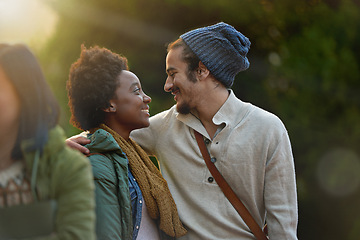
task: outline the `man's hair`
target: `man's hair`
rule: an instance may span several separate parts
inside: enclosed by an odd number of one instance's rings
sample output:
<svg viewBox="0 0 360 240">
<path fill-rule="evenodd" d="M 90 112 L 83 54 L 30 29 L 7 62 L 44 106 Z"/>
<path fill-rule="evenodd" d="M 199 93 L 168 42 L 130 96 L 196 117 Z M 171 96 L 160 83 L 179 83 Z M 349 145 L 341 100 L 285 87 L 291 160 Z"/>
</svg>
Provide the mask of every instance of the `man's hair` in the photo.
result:
<svg viewBox="0 0 360 240">
<path fill-rule="evenodd" d="M 89 130 L 92 128 L 98 127 L 104 121 L 105 115 L 104 109 L 110 107 L 109 101 L 114 97 L 118 84 L 118 77 L 122 70 L 128 70 L 127 59 L 105 48 L 101 48 L 97 46 L 86 49 L 82 44 L 80 58 L 71 66 L 70 71 L 69 78 L 67 82 L 67 88 L 69 100 L 69 105 L 72 115 L 70 121 L 75 127 L 84 130 Z"/>
<path fill-rule="evenodd" d="M 19 97 L 21 104 L 18 135 L 16 142 L 12 152 L 12 157 L 19 160 L 22 156 L 22 151 L 20 146 L 23 141 L 28 139 L 32 139 L 31 144 L 24 150 L 25 152 L 39 150 L 41 154 L 44 147 L 48 140 L 48 136 L 49 130 L 55 126 L 58 122 L 60 109 L 55 97 L 46 81 L 41 68 L 36 58 L 26 45 L 20 44 L 11 45 L 5 44 L 0 44 L 0 67 L 4 72 L 8 79 L 14 87 Z"/>
<path fill-rule="evenodd" d="M 181 38 L 180 38 L 175 41 L 169 44 L 167 48 L 167 52 L 169 52 L 171 50 L 176 49 L 181 47 L 183 48 L 182 55 L 182 59 L 186 64 L 187 62 L 188 77 L 190 81 L 195 82 L 196 82 L 195 73 L 196 70 L 198 69 L 200 60 L 188 46 Z"/>
</svg>

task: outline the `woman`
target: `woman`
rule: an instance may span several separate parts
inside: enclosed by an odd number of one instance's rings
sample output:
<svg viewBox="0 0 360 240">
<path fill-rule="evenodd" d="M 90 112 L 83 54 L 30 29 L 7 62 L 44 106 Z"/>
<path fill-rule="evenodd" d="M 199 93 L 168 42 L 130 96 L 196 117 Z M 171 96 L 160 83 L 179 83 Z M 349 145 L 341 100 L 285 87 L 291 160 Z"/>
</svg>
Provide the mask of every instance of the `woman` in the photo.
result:
<svg viewBox="0 0 360 240">
<path fill-rule="evenodd" d="M 69 78 L 67 85 L 69 104 L 72 114 L 71 123 L 80 129 L 89 131 L 88 137 L 92 142 L 86 146 L 90 151 L 89 158 L 92 165 L 96 189 L 96 213 L 97 217 L 96 230 L 98 239 L 160 239 L 160 235 L 164 233 L 173 237 L 183 236 L 186 232 L 179 220 L 176 207 L 167 185 L 160 172 L 145 153 L 129 136 L 131 131 L 149 126 L 149 104 L 152 99 L 143 92 L 139 79 L 136 75 L 128 70 L 127 59 L 104 48 L 95 47 L 87 49 L 82 46 L 80 58 L 71 66 Z M 157 224 L 159 224 L 160 234 Z"/>
<path fill-rule="evenodd" d="M 61 128 L 57 126 L 59 113 L 59 107 L 49 87 L 46 82 L 37 60 L 27 47 L 23 45 L 14 45 L 0 44 L 0 133 L 2 137 L 0 143 L 0 239 L 29 239 L 37 237 L 37 239 L 95 239 L 95 214 L 94 185 L 92 179 L 91 167 L 87 159 L 80 154 L 66 147 L 64 142 L 65 136 Z"/>
</svg>

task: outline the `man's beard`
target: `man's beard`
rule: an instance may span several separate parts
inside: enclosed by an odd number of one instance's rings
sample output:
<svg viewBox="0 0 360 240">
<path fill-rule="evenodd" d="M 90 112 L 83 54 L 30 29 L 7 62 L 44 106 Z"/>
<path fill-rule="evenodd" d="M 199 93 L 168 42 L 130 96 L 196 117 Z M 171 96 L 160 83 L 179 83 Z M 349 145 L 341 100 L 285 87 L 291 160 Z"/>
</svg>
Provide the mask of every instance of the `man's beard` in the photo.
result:
<svg viewBox="0 0 360 240">
<path fill-rule="evenodd" d="M 189 114 L 191 110 L 191 109 L 190 105 L 186 102 L 185 102 L 182 104 L 177 103 L 176 108 L 179 113 L 184 114 Z M 198 81 L 195 75 L 195 71 L 189 71 L 187 75 L 189 81 L 195 83 L 199 82 Z"/>
<path fill-rule="evenodd" d="M 189 104 L 185 103 L 181 104 L 177 103 L 176 106 L 177 111 L 182 114 L 186 114 L 185 115 L 190 113 L 191 108 L 190 108 Z"/>
</svg>

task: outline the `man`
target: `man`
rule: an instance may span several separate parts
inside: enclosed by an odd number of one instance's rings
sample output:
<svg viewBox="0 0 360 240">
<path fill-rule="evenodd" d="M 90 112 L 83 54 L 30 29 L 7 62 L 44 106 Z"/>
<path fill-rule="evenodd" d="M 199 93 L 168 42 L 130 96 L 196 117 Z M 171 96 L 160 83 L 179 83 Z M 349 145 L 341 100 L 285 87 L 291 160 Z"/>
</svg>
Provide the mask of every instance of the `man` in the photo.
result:
<svg viewBox="0 0 360 240">
<path fill-rule="evenodd" d="M 196 29 L 181 35 L 180 39 L 169 45 L 166 61 L 166 71 L 168 75 L 163 89 L 173 94 L 177 105 L 151 118 L 150 127 L 135 131 L 132 137 L 150 154 L 156 155 L 161 165 L 162 172 L 168 183 L 178 208 L 181 219 L 188 229 L 188 234 L 181 239 L 255 239 L 249 229 L 217 185 L 206 166 L 194 136 L 194 130 L 200 132 L 204 137 L 209 152 L 219 170 L 260 226 L 267 220 L 270 239 L 296 239 L 297 215 L 297 202 L 294 166 L 290 143 L 286 129 L 280 120 L 274 115 L 252 105 L 241 101 L 229 89 L 232 85 L 236 74 L 248 68 L 249 64 L 246 55 L 250 47 L 249 40 L 229 24 L 219 23 L 212 26 Z"/>
<path fill-rule="evenodd" d="M 194 135 L 194 129 L 202 134 L 213 162 L 260 226 L 267 222 L 270 240 L 296 239 L 297 219 L 297 201 L 294 163 L 288 134 L 282 122 L 274 115 L 250 104 L 240 101 L 230 89 L 236 74 L 248 68 L 249 62 L 246 56 L 250 47 L 250 41 L 233 27 L 225 23 L 218 24 L 193 30 L 181 35 L 179 39 L 169 45 L 166 60 L 166 71 L 168 75 L 163 89 L 173 94 L 176 102 L 175 106 L 150 118 L 150 127 L 137 130 L 130 136 L 141 145 L 148 154 L 156 156 L 160 162 L 162 173 L 168 184 L 178 208 L 180 218 L 188 230 L 188 234 L 179 239 L 237 239 L 256 239 L 241 217 L 226 198 L 210 173 L 201 154 Z"/>
</svg>

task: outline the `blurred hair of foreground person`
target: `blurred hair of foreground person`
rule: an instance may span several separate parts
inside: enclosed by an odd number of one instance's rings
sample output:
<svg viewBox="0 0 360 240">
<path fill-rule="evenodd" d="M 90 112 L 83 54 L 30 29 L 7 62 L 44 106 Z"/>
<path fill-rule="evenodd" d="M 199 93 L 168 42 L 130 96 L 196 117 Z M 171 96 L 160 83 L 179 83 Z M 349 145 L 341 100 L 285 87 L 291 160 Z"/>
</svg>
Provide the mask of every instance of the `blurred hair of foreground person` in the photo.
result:
<svg viewBox="0 0 360 240">
<path fill-rule="evenodd" d="M 92 179 L 91 167 L 87 159 L 81 154 L 65 146 L 65 136 L 63 131 L 58 125 L 59 107 L 45 79 L 40 66 L 36 58 L 26 46 L 21 44 L 14 45 L 0 44 L 0 133 L 2 137 L 0 143 L 0 239 L 87 239 L 95 239 L 95 214 L 94 185 Z"/>
</svg>

